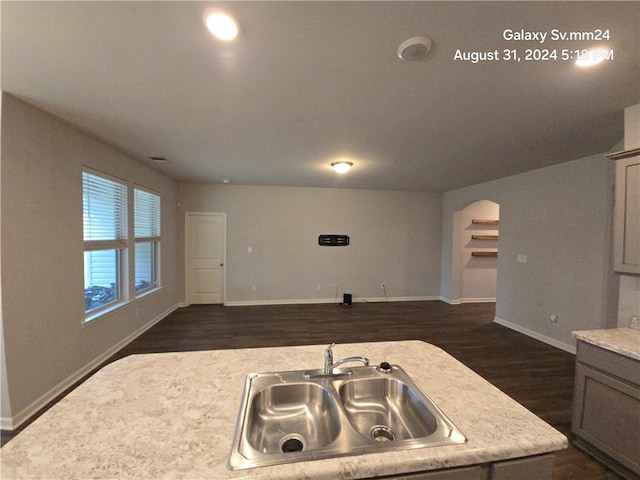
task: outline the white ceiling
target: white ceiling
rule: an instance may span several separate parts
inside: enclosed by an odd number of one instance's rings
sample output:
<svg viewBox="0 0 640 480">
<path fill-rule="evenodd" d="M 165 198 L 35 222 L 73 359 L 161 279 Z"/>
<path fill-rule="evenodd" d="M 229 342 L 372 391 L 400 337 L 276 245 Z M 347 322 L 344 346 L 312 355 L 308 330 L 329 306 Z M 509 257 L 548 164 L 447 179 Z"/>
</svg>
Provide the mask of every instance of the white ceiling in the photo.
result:
<svg viewBox="0 0 640 480">
<path fill-rule="evenodd" d="M 640 102 L 640 2 L 226 2 L 2 2 L 2 90 L 70 121 L 177 180 L 245 184 L 444 191 L 606 151 L 623 137 L 623 108 Z M 476 64 L 452 59 L 457 49 L 472 51 L 537 48 L 574 50 L 601 43 L 614 50 L 614 59 L 589 70 L 576 67 L 572 61 L 489 61 Z M 575 41 L 511 42 L 502 39 L 504 29 L 579 32 L 609 29 L 611 39 L 604 42 Z M 238 18 L 242 35 L 232 44 L 215 40 L 205 28 L 202 15 L 209 6 L 222 6 Z M 427 61 L 408 63 L 397 58 L 396 51 L 401 42 L 418 35 L 430 36 L 435 46 Z M 341 177 L 330 170 L 329 163 L 343 156 L 356 163 L 351 172 Z M 152 155 L 166 157 L 170 162 L 159 166 L 144 158 Z"/>
</svg>

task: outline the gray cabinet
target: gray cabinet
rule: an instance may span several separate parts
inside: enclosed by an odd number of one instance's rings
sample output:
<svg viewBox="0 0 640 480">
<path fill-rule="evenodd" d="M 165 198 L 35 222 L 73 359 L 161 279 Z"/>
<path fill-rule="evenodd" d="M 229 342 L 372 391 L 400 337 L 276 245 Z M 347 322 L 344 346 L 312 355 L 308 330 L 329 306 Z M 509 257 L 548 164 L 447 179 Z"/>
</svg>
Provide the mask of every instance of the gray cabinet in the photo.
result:
<svg viewBox="0 0 640 480">
<path fill-rule="evenodd" d="M 615 204 L 614 215 L 614 271 L 621 273 L 640 274 L 640 149 L 606 155 L 616 162 Z"/>
<path fill-rule="evenodd" d="M 394 480 L 521 480 L 525 479 L 546 480 L 551 480 L 553 475 L 553 469 L 555 458 L 553 453 L 534 456 L 479 465 L 400 475 L 388 477 L 379 477 L 379 480 L 385 479 Z"/>
<path fill-rule="evenodd" d="M 572 428 L 575 444 L 608 465 L 626 478 L 637 478 L 640 473 L 640 361 L 579 341 L 576 362 L 576 374 Z"/>
<path fill-rule="evenodd" d="M 383 478 L 387 478 L 395 480 L 486 480 L 485 470 L 480 466 L 472 466 L 470 467 L 456 468 L 429 472 L 415 473 Z"/>
<path fill-rule="evenodd" d="M 550 454 L 492 463 L 490 480 L 512 480 L 535 479 L 552 479 L 555 456 Z"/>
</svg>

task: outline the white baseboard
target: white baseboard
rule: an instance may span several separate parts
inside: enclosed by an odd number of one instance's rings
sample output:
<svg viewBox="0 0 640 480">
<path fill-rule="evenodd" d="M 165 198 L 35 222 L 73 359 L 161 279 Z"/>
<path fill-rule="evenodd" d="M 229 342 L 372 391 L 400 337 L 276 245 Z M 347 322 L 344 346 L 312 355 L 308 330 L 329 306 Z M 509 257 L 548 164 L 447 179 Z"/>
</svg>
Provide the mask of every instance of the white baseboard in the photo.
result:
<svg viewBox="0 0 640 480">
<path fill-rule="evenodd" d="M 108 350 L 74 373 L 42 395 L 28 406 L 16 414 L 11 417 L 0 417 L 0 429 L 5 430 L 14 430 L 36 413 L 44 406 L 86 375 L 117 352 L 160 321 L 178 308 L 179 304 L 176 304 L 147 323 L 126 337 Z"/>
<path fill-rule="evenodd" d="M 440 300 L 451 305 L 456 305 L 461 304 L 460 300 L 455 300 L 444 297 L 440 296 L 442 297 L 439 297 Z"/>
<path fill-rule="evenodd" d="M 496 298 L 494 297 L 488 297 L 486 298 L 464 298 L 460 299 L 460 303 L 496 303 Z"/>
<path fill-rule="evenodd" d="M 336 300 L 335 298 L 313 299 L 292 299 L 270 300 L 231 301 L 225 302 L 224 306 L 253 306 L 307 304 L 317 304 L 342 303 L 342 295 Z M 353 298 L 353 303 L 395 302 L 412 301 L 422 301 L 441 300 L 440 296 L 416 296 L 414 297 L 375 297 Z"/>
<path fill-rule="evenodd" d="M 456 305 L 468 303 L 496 303 L 496 297 L 478 298 L 468 298 L 454 299 L 450 299 L 443 297 L 439 297 L 439 299 L 447 303 L 452 305 Z"/>
<path fill-rule="evenodd" d="M 494 322 L 528 336 L 575 355 L 577 350 L 575 345 L 570 345 L 526 328 L 505 320 L 498 317 L 494 317 Z"/>
<path fill-rule="evenodd" d="M 13 430 L 18 427 L 13 425 L 12 418 L 8 417 L 0 417 L 0 429 L 3 430 Z"/>
<path fill-rule="evenodd" d="M 373 303 L 378 302 L 398 302 L 421 301 L 436 301 L 440 300 L 440 296 L 416 296 L 414 297 L 376 297 L 364 298 L 360 299 L 358 298 L 354 299 L 354 303 L 369 302 Z"/>
<path fill-rule="evenodd" d="M 255 300 L 225 301 L 224 306 L 257 306 L 280 305 L 305 304 L 316 304 L 337 303 L 335 299 L 328 299 L 297 299 L 265 300 Z"/>
</svg>

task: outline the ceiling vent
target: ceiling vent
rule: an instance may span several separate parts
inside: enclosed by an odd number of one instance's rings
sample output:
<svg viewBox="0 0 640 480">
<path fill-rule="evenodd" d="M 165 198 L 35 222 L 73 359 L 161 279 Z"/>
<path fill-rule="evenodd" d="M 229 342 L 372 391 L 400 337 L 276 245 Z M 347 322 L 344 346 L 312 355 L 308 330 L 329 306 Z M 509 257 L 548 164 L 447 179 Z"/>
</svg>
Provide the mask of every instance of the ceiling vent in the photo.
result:
<svg viewBox="0 0 640 480">
<path fill-rule="evenodd" d="M 432 47 L 432 41 L 425 37 L 414 37 L 407 40 L 400 45 L 397 52 L 399 58 L 406 61 L 418 61 L 426 59 Z"/>
</svg>

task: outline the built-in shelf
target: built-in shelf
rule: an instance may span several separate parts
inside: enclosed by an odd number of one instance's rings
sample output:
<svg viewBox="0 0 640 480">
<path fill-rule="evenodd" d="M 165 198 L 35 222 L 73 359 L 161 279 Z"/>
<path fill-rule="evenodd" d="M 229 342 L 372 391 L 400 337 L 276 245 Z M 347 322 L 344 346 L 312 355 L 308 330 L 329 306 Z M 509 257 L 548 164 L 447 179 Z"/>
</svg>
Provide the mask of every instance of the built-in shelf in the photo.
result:
<svg viewBox="0 0 640 480">
<path fill-rule="evenodd" d="M 477 219 L 473 219 L 472 222 L 472 224 L 479 225 L 498 225 L 499 221 L 500 220 L 495 220 Z"/>
<path fill-rule="evenodd" d="M 498 240 L 498 235 L 473 235 L 470 237 L 474 240 Z"/>
<path fill-rule="evenodd" d="M 497 241 L 499 236 L 496 232 L 495 234 L 471 234 L 471 240 Z M 496 226 L 499 224 L 499 220 L 495 219 L 474 219 L 470 222 L 475 225 L 481 225 Z M 495 251 L 472 251 L 471 254 L 472 257 L 497 257 L 499 252 Z"/>
</svg>

